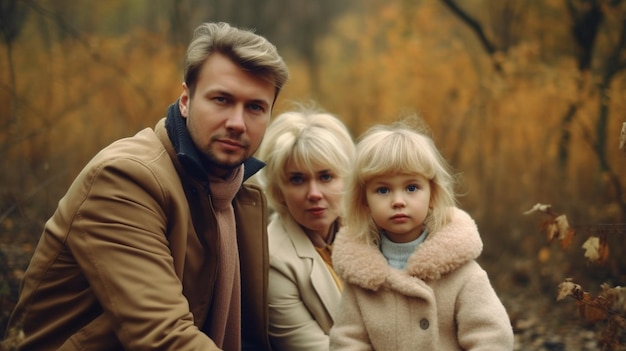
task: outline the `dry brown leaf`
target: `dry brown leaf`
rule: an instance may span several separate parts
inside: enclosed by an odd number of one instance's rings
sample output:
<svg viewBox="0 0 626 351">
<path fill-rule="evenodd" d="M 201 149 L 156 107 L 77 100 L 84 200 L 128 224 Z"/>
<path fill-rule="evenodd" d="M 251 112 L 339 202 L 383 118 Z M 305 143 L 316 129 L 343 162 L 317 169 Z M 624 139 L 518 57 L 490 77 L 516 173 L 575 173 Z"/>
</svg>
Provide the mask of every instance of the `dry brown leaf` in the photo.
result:
<svg viewBox="0 0 626 351">
<path fill-rule="evenodd" d="M 584 257 L 588 258 L 589 261 L 593 262 L 597 262 L 600 258 L 599 247 L 600 249 L 600 239 L 595 236 L 591 236 L 583 243 L 582 248 L 586 250 L 585 251 Z"/>
<path fill-rule="evenodd" d="M 560 239 L 568 232 L 570 228 L 566 215 L 562 214 L 555 218 L 555 222 L 557 226 L 559 235 L 559 239 Z"/>
<path fill-rule="evenodd" d="M 535 212 L 540 212 L 549 213 L 551 206 L 552 205 L 546 204 L 537 203 L 530 209 L 524 212 L 523 214 L 527 215 L 531 214 Z"/>
<path fill-rule="evenodd" d="M 557 301 L 559 301 L 569 296 L 576 296 L 575 291 L 580 291 L 581 288 L 579 284 L 574 283 L 570 280 L 566 280 L 558 285 L 558 290 Z"/>
<path fill-rule="evenodd" d="M 607 318 L 608 314 L 605 310 L 592 306 L 588 305 L 584 305 L 582 309 L 583 311 L 581 315 L 581 317 L 582 317 L 589 321 L 594 322 L 598 322 L 603 320 Z"/>
<path fill-rule="evenodd" d="M 20 345 L 24 341 L 25 337 L 24 331 L 20 328 L 14 328 L 9 329 L 7 333 L 5 341 L 0 341 L 0 350 L 18 350 Z"/>
<path fill-rule="evenodd" d="M 609 254 L 609 247 L 606 241 L 607 240 L 600 240 L 599 248 L 598 249 L 599 257 L 597 263 L 602 264 L 603 264 L 607 261 Z"/>
<path fill-rule="evenodd" d="M 579 308 L 579 313 L 581 317 L 589 321 L 593 322 L 597 322 L 603 320 L 607 317 L 607 311 L 600 308 L 594 306 L 595 302 L 595 298 L 588 293 L 584 292 L 581 300 L 577 301 Z"/>
<path fill-rule="evenodd" d="M 558 236 L 558 225 L 553 221 L 546 223 L 546 227 L 545 229 L 548 243 L 551 243 L 554 238 Z"/>
<path fill-rule="evenodd" d="M 625 329 L 626 327 L 626 318 L 617 315 L 613 317 L 613 321 L 617 328 Z"/>
<path fill-rule="evenodd" d="M 619 313 L 626 313 L 626 288 L 618 286 L 617 287 L 609 288 L 607 284 L 603 284 L 603 288 L 605 292 L 606 297 L 610 304 L 610 308 L 615 311 Z"/>
</svg>

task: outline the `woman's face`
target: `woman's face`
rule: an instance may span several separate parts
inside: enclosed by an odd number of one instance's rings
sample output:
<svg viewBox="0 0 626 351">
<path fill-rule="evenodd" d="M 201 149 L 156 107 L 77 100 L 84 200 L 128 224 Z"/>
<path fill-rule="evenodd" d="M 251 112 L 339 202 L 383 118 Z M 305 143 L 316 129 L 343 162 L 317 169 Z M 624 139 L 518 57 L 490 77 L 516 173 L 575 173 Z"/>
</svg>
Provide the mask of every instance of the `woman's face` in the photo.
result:
<svg viewBox="0 0 626 351">
<path fill-rule="evenodd" d="M 292 217 L 301 225 L 306 232 L 319 234 L 322 238 L 326 239 L 331 226 L 339 216 L 344 182 L 331 168 L 315 164 L 312 171 L 299 168 L 291 161 L 286 164 L 287 180 L 279 186 L 283 196 L 283 201 Z"/>
</svg>

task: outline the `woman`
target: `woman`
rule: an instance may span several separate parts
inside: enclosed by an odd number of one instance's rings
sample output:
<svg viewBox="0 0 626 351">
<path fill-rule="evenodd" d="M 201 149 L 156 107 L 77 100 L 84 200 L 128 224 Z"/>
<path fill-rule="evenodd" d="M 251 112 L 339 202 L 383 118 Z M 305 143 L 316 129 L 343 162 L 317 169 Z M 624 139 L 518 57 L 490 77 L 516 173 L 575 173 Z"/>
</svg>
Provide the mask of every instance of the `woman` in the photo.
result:
<svg viewBox="0 0 626 351">
<path fill-rule="evenodd" d="M 333 315 L 339 304 L 342 286 L 332 267 L 331 258 L 332 244 L 340 225 L 341 203 L 345 177 L 354 153 L 354 143 L 345 125 L 334 116 L 314 109 L 302 108 L 279 115 L 268 129 L 257 156 L 267 164 L 260 175 L 260 181 L 265 187 L 269 203 L 273 211 L 268 228 L 270 260 L 269 287 L 269 301 L 270 339 L 275 350 L 328 350 L 329 344 L 328 334 L 333 322 Z"/>
</svg>

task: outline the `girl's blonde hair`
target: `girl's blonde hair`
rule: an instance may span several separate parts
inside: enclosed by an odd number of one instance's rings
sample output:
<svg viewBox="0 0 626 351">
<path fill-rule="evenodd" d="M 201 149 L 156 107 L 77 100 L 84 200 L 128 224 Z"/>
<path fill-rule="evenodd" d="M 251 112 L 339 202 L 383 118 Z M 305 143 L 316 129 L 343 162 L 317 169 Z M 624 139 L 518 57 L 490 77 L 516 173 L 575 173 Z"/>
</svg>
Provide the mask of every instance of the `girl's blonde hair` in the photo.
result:
<svg viewBox="0 0 626 351">
<path fill-rule="evenodd" d="M 266 163 L 259 175 L 260 184 L 264 186 L 270 207 L 281 214 L 286 214 L 288 211 L 283 201 L 283 197 L 280 186 L 288 181 L 288 176 L 286 167 L 289 162 L 293 162 L 297 168 L 313 172 L 316 165 L 322 165 L 336 174 L 340 178 L 346 178 L 355 152 L 354 142 L 346 126 L 336 117 L 323 111 L 313 104 L 306 106 L 302 104 L 296 104 L 296 108 L 291 111 L 280 114 L 269 126 L 258 152 L 257 157 Z"/>
<path fill-rule="evenodd" d="M 355 159 L 350 176 L 347 180 L 344 213 L 345 224 L 350 228 L 349 232 L 370 244 L 376 243 L 380 239 L 378 231 L 371 217 L 366 199 L 366 185 L 373 177 L 400 174 L 420 174 L 429 180 L 431 190 L 430 209 L 425 225 L 429 232 L 435 232 L 449 222 L 451 213 L 450 208 L 456 205 L 456 199 L 454 191 L 454 179 L 448 164 L 437 149 L 424 121 L 415 114 L 390 125 L 377 125 L 372 127 L 359 138 Z"/>
</svg>

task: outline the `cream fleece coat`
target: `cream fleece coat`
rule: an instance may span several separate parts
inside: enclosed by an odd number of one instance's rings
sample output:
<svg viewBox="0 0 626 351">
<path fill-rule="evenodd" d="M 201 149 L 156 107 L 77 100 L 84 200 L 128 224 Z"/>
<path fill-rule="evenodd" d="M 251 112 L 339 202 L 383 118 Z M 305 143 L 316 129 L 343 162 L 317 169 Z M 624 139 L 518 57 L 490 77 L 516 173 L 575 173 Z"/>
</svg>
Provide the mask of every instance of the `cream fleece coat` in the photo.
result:
<svg viewBox="0 0 626 351">
<path fill-rule="evenodd" d="M 482 252 L 482 243 L 476 224 L 466 212 L 454 208 L 452 221 L 441 230 L 430 234 L 409 258 L 405 270 L 398 270 L 389 266 L 378 247 L 365 244 L 355 238 L 345 226 L 338 234 L 333 249 L 333 263 L 336 271 L 346 282 L 340 308 L 330 335 L 330 350 L 375 350 L 379 351 L 428 350 L 481 350 L 488 351 L 513 350 L 513 334 L 511 324 L 506 311 L 491 285 L 487 274 L 475 260 Z"/>
</svg>

